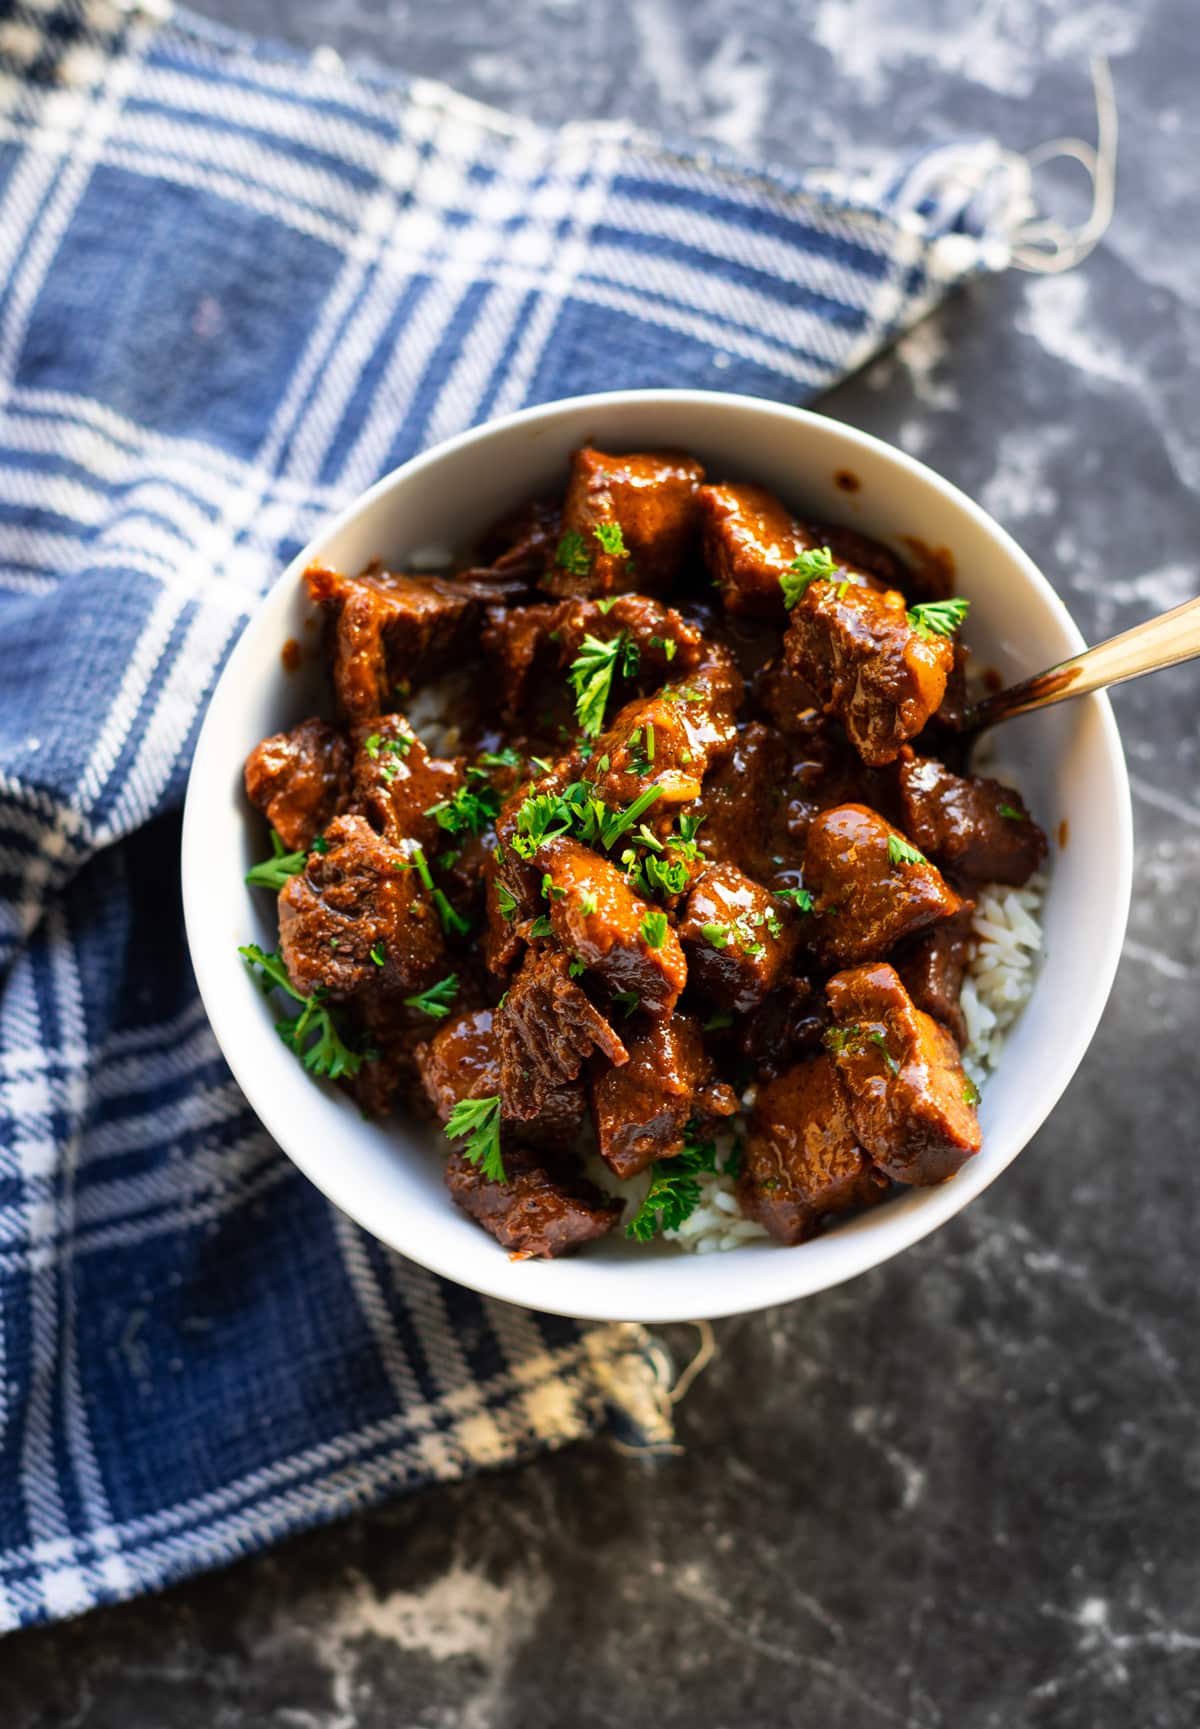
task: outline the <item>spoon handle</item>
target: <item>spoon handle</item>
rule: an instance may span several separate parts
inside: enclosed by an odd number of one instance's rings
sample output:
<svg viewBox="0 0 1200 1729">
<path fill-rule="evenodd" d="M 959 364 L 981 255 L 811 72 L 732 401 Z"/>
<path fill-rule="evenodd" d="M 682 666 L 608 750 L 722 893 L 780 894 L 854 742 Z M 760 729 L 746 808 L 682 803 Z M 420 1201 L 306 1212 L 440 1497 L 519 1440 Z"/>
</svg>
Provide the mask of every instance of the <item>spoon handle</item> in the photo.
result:
<svg viewBox="0 0 1200 1729">
<path fill-rule="evenodd" d="M 977 731 L 1025 713 L 1092 692 L 1200 656 L 1200 597 L 1193 598 L 1064 662 L 983 699 L 966 713 L 964 731 Z"/>
</svg>

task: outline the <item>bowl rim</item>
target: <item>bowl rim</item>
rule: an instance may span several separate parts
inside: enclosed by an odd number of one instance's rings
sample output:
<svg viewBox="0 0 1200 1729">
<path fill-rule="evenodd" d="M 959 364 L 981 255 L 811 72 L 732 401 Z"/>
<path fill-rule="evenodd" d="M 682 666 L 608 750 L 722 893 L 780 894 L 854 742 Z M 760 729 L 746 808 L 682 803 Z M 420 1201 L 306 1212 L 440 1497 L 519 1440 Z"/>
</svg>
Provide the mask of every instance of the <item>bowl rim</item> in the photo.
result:
<svg viewBox="0 0 1200 1729">
<path fill-rule="evenodd" d="M 716 1293 L 700 1315 L 694 1301 L 671 1300 L 669 1279 L 664 1280 L 662 1300 L 626 1306 L 547 1297 L 531 1278 L 527 1297 L 502 1276 L 514 1265 L 480 1232 L 478 1261 L 468 1271 L 416 1243 L 399 1244 L 380 1231 L 339 1178 L 337 1161 L 280 1131 L 273 1098 L 262 1096 L 238 1043 L 221 1036 L 226 1006 L 215 984 L 209 952 L 198 938 L 201 900 L 210 880 L 199 789 L 217 736 L 221 689 L 259 659 L 252 642 L 255 620 L 281 590 L 290 590 L 325 545 L 394 490 L 410 485 L 429 469 L 470 446 L 586 411 L 607 411 L 638 404 L 695 408 L 700 413 L 719 403 L 788 424 L 806 424 L 914 476 L 973 521 L 1038 590 L 1075 653 L 1087 645 L 1057 591 L 1012 536 L 966 493 L 920 460 L 873 434 L 813 410 L 739 393 L 667 388 L 621 390 L 563 398 L 519 410 L 444 439 L 384 475 L 325 522 L 267 589 L 256 599 L 213 689 L 197 737 L 186 788 L 181 843 L 181 881 L 186 938 L 201 1000 L 221 1053 L 250 1107 L 276 1144 L 325 1197 L 371 1234 L 417 1265 L 479 1293 L 528 1308 L 585 1320 L 669 1323 L 745 1313 L 826 1290 L 877 1267 L 930 1234 L 970 1203 L 1012 1163 L 1056 1108 L 1085 1054 L 1107 1005 L 1124 943 L 1132 891 L 1133 847 L 1132 803 L 1127 767 L 1111 703 L 1103 692 L 1079 699 L 1079 707 L 1089 707 L 1118 796 L 1111 812 L 1113 848 L 1108 863 L 1113 895 L 1103 943 L 1095 955 L 1095 988 L 1064 1034 L 1057 1084 L 1047 1090 L 1005 1160 L 972 1181 L 973 1160 L 953 1182 L 921 1193 L 925 1204 L 908 1211 L 905 1227 L 861 1239 L 873 1252 L 848 1253 L 828 1277 L 804 1279 L 802 1255 L 771 1256 L 781 1269 L 774 1278 L 754 1278 L 741 1293 L 732 1280 L 728 1296 Z M 296 1083 L 311 1087 L 315 1082 L 297 1066 Z M 783 1276 L 794 1260 L 795 1275 Z"/>
</svg>

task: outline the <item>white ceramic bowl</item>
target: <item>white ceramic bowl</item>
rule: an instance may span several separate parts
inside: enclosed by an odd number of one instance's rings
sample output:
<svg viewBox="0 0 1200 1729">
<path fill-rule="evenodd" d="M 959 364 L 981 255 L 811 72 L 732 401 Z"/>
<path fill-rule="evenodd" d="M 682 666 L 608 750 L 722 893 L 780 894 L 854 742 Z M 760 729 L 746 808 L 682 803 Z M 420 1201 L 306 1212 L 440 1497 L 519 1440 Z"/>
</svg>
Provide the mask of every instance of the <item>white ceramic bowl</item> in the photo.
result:
<svg viewBox="0 0 1200 1729">
<path fill-rule="evenodd" d="M 311 1080 L 274 1033 L 272 1013 L 237 956 L 239 942 L 276 946 L 273 899 L 242 882 L 264 837 L 241 792 L 242 762 L 256 741 L 312 712 L 320 699 L 317 672 L 284 673 L 280 650 L 288 638 L 306 639 L 301 571 L 314 558 L 353 572 L 377 556 L 400 567 L 417 548 L 464 545 L 508 508 L 563 481 L 570 451 L 587 440 L 616 451 L 676 445 L 695 453 L 716 477 L 762 481 L 803 513 L 852 525 L 898 546 L 907 534 L 953 556 L 956 589 L 973 602 L 966 637 L 981 660 L 1009 679 L 1053 664 L 1083 646 L 1078 630 L 1046 581 L 1011 538 L 967 497 L 916 461 L 860 432 L 820 416 L 760 400 L 689 391 L 634 391 L 572 399 L 517 414 L 452 439 L 388 475 L 339 516 L 299 555 L 264 599 L 233 652 L 209 707 L 192 766 L 183 831 L 183 889 L 188 938 L 201 993 L 219 1043 L 250 1103 L 278 1143 L 329 1198 L 386 1243 L 441 1275 L 515 1303 L 580 1317 L 667 1322 L 746 1311 L 808 1295 L 873 1267 L 929 1233 L 973 1199 L 1017 1156 L 1058 1100 L 1094 1035 L 1118 962 L 1130 897 L 1132 845 L 1128 782 L 1108 700 L 1094 696 L 1009 725 L 997 736 L 997 761 L 1014 767 L 1042 825 L 1070 837 L 1052 856 L 1043 971 L 982 1100 L 983 1150 L 948 1185 L 908 1192 L 798 1248 L 761 1243 L 703 1257 L 611 1237 L 576 1256 L 546 1263 L 513 1261 L 451 1202 L 441 1182 L 440 1134 L 401 1122 L 372 1125 L 336 1087 Z M 849 470 L 861 484 L 852 494 L 838 488 L 834 475 Z"/>
</svg>

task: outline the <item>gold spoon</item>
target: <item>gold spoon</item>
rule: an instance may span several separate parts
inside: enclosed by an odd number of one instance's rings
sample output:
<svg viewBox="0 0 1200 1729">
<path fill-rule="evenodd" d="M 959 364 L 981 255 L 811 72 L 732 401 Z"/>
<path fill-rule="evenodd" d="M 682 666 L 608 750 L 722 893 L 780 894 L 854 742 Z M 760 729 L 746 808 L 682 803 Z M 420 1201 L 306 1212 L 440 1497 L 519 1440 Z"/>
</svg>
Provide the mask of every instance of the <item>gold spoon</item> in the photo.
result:
<svg viewBox="0 0 1200 1729">
<path fill-rule="evenodd" d="M 965 710 L 960 730 L 973 734 L 1009 719 L 1174 665 L 1200 655 L 1200 596 L 1187 601 L 1057 665 L 987 697 Z"/>
</svg>

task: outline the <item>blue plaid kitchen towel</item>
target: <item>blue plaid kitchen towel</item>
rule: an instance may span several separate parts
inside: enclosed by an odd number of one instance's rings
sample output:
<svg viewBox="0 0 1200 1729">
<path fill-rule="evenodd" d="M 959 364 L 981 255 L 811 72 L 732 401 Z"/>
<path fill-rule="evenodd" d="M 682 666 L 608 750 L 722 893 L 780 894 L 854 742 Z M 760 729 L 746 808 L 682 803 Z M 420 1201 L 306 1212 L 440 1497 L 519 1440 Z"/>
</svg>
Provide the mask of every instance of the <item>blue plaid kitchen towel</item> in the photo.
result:
<svg viewBox="0 0 1200 1729">
<path fill-rule="evenodd" d="M 484 1301 L 399 1260 L 331 1209 L 270 1142 L 233 1084 L 201 1011 L 184 948 L 177 878 L 180 802 L 200 717 L 222 662 L 259 594 L 333 509 L 425 445 L 492 415 L 558 396 L 622 385 L 702 385 L 803 401 L 861 363 L 966 277 L 1005 266 L 1023 192 L 1011 161 L 993 144 L 969 141 L 851 176 L 756 171 L 612 124 L 548 131 L 487 111 L 444 90 L 259 47 L 162 7 L 0 2 L 0 1628 L 61 1616 L 160 1585 L 396 1491 L 511 1461 L 613 1425 L 639 1445 L 670 1438 L 666 1359 L 640 1328 L 578 1325 Z"/>
</svg>

